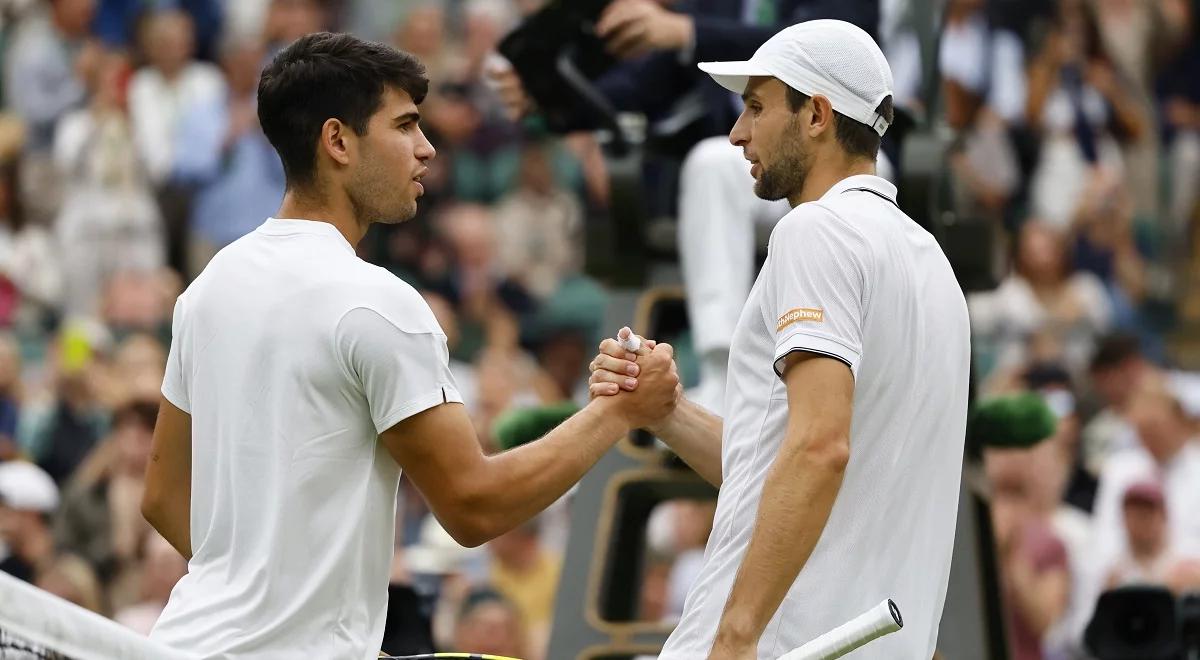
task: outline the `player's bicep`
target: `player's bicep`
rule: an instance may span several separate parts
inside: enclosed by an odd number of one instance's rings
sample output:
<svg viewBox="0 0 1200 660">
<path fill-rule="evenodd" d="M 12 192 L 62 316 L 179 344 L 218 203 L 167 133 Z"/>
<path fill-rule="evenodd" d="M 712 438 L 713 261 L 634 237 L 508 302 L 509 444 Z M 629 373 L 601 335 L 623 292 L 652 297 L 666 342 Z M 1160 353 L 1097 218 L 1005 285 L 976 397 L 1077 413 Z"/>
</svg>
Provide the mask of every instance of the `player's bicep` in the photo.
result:
<svg viewBox="0 0 1200 660">
<path fill-rule="evenodd" d="M 849 367 L 841 360 L 809 352 L 794 351 L 783 358 L 783 378 L 787 388 L 788 410 L 787 438 L 784 442 L 795 449 L 829 451 L 833 456 L 848 456 L 854 392 L 854 378 Z"/>
<path fill-rule="evenodd" d="M 177 501 L 190 492 L 191 474 L 191 416 L 172 403 L 164 396 L 161 400 L 159 412 L 153 434 L 151 454 L 146 470 L 142 505 L 145 512 L 160 512 L 168 508 L 168 504 Z"/>
<path fill-rule="evenodd" d="M 462 528 L 470 512 L 465 510 L 470 500 L 473 487 L 477 486 L 485 460 L 469 415 L 461 403 L 448 402 L 407 417 L 382 433 L 379 440 L 407 476 L 424 496 L 432 511 L 446 529 L 457 537 L 456 528 Z"/>
</svg>

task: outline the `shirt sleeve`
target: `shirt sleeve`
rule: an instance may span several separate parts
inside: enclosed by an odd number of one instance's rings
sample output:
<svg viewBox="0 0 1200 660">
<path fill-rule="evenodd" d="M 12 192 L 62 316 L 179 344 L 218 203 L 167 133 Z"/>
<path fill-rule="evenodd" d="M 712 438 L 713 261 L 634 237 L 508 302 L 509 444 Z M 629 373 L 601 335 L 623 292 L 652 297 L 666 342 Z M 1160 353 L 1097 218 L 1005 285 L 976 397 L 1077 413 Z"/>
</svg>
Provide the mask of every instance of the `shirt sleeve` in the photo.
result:
<svg viewBox="0 0 1200 660">
<path fill-rule="evenodd" d="M 191 414 L 190 399 L 184 376 L 183 351 L 185 346 L 184 329 L 184 300 L 180 298 L 176 300 L 173 312 L 171 342 L 161 391 L 165 398 L 182 411 Z"/>
<path fill-rule="evenodd" d="M 381 433 L 406 418 L 446 402 L 463 402 L 449 368 L 448 348 L 445 335 L 435 331 L 417 332 L 405 331 L 373 309 L 358 307 L 347 312 L 338 323 L 335 339 L 339 355 L 366 397 L 377 432 Z"/>
<path fill-rule="evenodd" d="M 862 353 L 862 319 L 868 296 L 868 244 L 861 234 L 820 206 L 809 204 L 800 207 L 781 222 L 772 235 L 765 269 L 768 287 L 763 300 L 770 308 L 770 322 L 775 323 L 774 371 L 782 378 L 785 357 L 794 351 L 804 351 L 835 358 L 847 364 L 856 378 Z"/>
</svg>

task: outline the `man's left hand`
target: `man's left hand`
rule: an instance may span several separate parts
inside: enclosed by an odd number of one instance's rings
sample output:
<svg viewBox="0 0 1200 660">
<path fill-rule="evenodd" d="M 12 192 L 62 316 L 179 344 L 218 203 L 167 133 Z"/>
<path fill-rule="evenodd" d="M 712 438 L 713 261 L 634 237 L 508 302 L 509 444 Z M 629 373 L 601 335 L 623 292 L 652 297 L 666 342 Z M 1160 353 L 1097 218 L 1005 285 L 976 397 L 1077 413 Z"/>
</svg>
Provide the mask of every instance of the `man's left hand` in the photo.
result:
<svg viewBox="0 0 1200 660">
<path fill-rule="evenodd" d="M 689 15 L 669 11 L 653 0 L 616 0 L 606 8 L 596 26 L 596 34 L 608 42 L 608 49 L 614 55 L 623 59 L 635 58 L 655 50 L 680 50 L 689 45 L 693 37 L 694 23 Z"/>
</svg>

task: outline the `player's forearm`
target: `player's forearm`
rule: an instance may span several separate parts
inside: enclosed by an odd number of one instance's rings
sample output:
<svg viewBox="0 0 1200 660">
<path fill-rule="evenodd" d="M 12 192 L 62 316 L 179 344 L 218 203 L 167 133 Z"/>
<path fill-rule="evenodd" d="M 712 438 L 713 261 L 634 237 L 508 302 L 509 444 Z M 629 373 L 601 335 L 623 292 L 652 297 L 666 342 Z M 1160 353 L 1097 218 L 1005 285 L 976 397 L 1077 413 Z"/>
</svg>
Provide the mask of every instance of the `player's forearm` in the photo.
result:
<svg viewBox="0 0 1200 660">
<path fill-rule="evenodd" d="M 185 492 L 175 496 L 152 500 L 143 500 L 142 511 L 144 517 L 159 534 L 166 540 L 186 559 L 190 560 L 192 556 L 190 537 L 190 485 Z"/>
<path fill-rule="evenodd" d="M 751 542 L 741 564 L 718 628 L 714 650 L 722 648 L 743 648 L 755 644 L 811 555 L 824 529 L 841 485 L 849 455 L 849 442 L 843 439 L 820 442 L 798 439 L 794 443 L 785 441 L 764 485 Z"/>
<path fill-rule="evenodd" d="M 474 526 L 483 538 L 481 542 L 502 534 L 538 514 L 566 493 L 629 429 L 623 417 L 613 412 L 613 401 L 604 399 L 597 399 L 539 440 L 488 458 L 480 476 L 481 486 L 475 490 L 468 506 L 476 522 Z"/>
<path fill-rule="evenodd" d="M 685 399 L 680 401 L 676 409 L 661 425 L 648 429 L 652 433 L 662 440 L 705 480 L 719 487 L 723 480 L 721 463 L 723 420 L 697 404 Z"/>
</svg>

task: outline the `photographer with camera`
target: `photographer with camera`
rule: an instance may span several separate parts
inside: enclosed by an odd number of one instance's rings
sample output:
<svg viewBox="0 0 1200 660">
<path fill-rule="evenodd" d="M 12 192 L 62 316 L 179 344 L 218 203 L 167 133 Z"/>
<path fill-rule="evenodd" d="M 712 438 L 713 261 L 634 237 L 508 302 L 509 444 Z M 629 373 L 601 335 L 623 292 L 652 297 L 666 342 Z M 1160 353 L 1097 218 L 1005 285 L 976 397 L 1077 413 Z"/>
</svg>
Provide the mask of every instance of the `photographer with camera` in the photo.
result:
<svg viewBox="0 0 1200 660">
<path fill-rule="evenodd" d="M 612 0 L 603 8 L 593 30 L 618 63 L 592 82 L 603 98 L 617 110 L 645 113 L 651 120 L 670 112 L 678 98 L 695 90 L 704 96 L 705 117 L 701 123 L 704 136 L 726 135 L 740 112 L 739 101 L 703 76 L 695 66 L 701 61 L 744 60 L 772 35 L 784 26 L 817 18 L 836 18 L 856 24 L 875 37 L 880 18 L 877 0 L 627 0 Z M 515 120 L 533 114 L 537 109 L 518 70 L 498 65 L 489 72 L 509 116 Z M 580 99 L 564 99 L 560 101 L 579 105 L 578 111 L 569 114 L 579 122 L 569 130 L 596 129 L 593 111 Z"/>
</svg>

